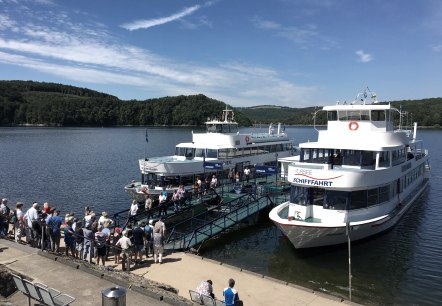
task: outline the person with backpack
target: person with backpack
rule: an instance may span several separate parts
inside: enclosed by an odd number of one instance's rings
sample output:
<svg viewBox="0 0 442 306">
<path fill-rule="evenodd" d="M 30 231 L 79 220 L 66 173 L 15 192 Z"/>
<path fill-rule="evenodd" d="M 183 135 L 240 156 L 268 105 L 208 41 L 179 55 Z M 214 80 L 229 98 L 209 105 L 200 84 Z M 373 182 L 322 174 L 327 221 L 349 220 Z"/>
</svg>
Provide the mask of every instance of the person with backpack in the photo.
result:
<svg viewBox="0 0 442 306">
<path fill-rule="evenodd" d="M 153 229 L 154 229 L 153 225 L 153 221 L 151 218 L 148 223 L 144 228 L 145 234 L 145 251 L 146 259 L 149 255 L 149 253 L 153 254 Z"/>
<path fill-rule="evenodd" d="M 1 201 L 0 208 L 0 237 L 7 236 L 9 230 L 10 210 L 8 206 L 7 205 L 8 200 L 5 198 L 4 197 Z"/>
</svg>

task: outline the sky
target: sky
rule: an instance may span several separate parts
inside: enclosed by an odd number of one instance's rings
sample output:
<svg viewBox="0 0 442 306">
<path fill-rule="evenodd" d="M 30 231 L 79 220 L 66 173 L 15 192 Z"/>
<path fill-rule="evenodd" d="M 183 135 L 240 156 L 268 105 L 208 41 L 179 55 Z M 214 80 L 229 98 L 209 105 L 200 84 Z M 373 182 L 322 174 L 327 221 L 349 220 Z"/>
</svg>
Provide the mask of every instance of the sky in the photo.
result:
<svg viewBox="0 0 442 306">
<path fill-rule="evenodd" d="M 237 107 L 268 105 L 303 107 L 333 104 L 337 101 L 351 101 L 367 87 L 376 93 L 379 101 L 442 97 L 442 1 L 436 0 L 223 0 L 198 1 L 194 0 L 65 0 L 0 0 L 0 80 L 28 80 L 59 83 L 88 88 L 113 95 L 124 100 L 142 100 L 167 96 L 202 94 Z"/>
</svg>

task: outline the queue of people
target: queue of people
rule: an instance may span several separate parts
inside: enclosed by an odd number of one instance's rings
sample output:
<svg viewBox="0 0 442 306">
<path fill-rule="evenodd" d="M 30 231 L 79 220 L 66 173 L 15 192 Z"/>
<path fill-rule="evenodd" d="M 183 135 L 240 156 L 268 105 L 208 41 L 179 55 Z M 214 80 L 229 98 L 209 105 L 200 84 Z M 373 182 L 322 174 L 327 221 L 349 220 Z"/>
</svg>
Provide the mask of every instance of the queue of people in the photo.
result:
<svg viewBox="0 0 442 306">
<path fill-rule="evenodd" d="M 114 264 L 118 265 L 124 257 L 125 267 L 129 268 L 132 261 L 137 266 L 150 256 L 154 257 L 154 263 L 163 263 L 164 244 L 166 229 L 165 225 L 161 217 L 155 224 L 153 219 L 148 220 L 148 224 L 139 221 L 134 228 L 129 223 L 124 231 L 115 226 L 115 222 L 110 218 L 108 213 L 104 211 L 99 218 L 89 207 L 85 207 L 84 216 L 78 218 L 71 212 L 66 214 L 64 219 L 61 215 L 61 211 L 54 207 L 50 207 L 49 202 L 41 206 L 35 201 L 27 211 L 22 202 L 17 202 L 14 209 L 10 209 L 7 198 L 2 198 L 0 208 L 0 238 L 12 238 L 18 243 L 25 244 L 60 255 L 63 248 L 64 255 L 80 260 L 92 262 L 105 266 L 109 256 L 114 256 Z M 61 238 L 64 243 L 64 248 L 60 247 Z M 133 207 L 129 212 L 131 216 L 134 212 Z"/>
</svg>

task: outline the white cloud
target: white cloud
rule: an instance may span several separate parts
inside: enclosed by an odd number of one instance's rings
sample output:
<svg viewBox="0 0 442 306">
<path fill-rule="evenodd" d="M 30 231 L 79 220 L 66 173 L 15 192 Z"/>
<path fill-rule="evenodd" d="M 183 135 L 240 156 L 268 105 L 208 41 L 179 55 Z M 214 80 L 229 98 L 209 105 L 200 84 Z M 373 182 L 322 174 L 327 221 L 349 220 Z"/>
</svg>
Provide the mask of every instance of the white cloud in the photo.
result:
<svg viewBox="0 0 442 306">
<path fill-rule="evenodd" d="M 186 16 L 191 14 L 196 11 L 202 7 L 200 5 L 196 5 L 191 7 L 183 9 L 183 10 L 170 16 L 166 17 L 159 18 L 146 20 L 140 20 L 128 23 L 122 24 L 121 27 L 126 29 L 130 31 L 141 29 L 145 29 L 156 26 L 168 23 L 182 18 Z"/>
<path fill-rule="evenodd" d="M 373 56 L 371 54 L 365 53 L 363 50 L 359 50 L 355 52 L 358 57 L 358 61 L 365 63 L 369 62 L 373 60 Z"/>
<path fill-rule="evenodd" d="M 232 62 L 203 65 L 164 57 L 142 48 L 127 44 L 110 34 L 107 28 L 89 20 L 87 24 L 77 23 L 71 20 L 66 12 L 57 13 L 46 11 L 49 20 L 41 21 L 36 13 L 34 17 L 15 19 L 14 28 L 18 31 L 11 36 L 0 34 L 0 64 L 23 67 L 69 80 L 77 81 L 82 83 L 119 85 L 127 87 L 129 90 L 146 91 L 146 97 L 159 96 L 203 93 L 211 97 L 223 100 L 233 105 L 248 105 L 271 104 L 292 106 L 307 103 L 316 88 L 296 85 L 282 78 L 277 71 L 266 67 L 240 62 Z M 27 14 L 35 14 L 30 10 Z M 1 33 L 9 30 L 5 29 Z"/>
<path fill-rule="evenodd" d="M 433 51 L 437 52 L 441 52 L 442 50 L 442 45 L 437 45 L 432 47 Z"/>
<path fill-rule="evenodd" d="M 276 22 L 269 20 L 263 20 L 256 16 L 252 20 L 253 25 L 257 28 L 264 30 L 269 31 L 278 37 L 281 37 L 290 41 L 294 43 L 298 46 L 303 49 L 318 48 L 323 50 L 327 50 L 338 47 L 338 44 L 332 39 L 328 38 L 324 36 L 319 32 L 318 27 L 314 24 L 306 24 L 299 26 L 292 26 L 282 25 Z"/>
</svg>

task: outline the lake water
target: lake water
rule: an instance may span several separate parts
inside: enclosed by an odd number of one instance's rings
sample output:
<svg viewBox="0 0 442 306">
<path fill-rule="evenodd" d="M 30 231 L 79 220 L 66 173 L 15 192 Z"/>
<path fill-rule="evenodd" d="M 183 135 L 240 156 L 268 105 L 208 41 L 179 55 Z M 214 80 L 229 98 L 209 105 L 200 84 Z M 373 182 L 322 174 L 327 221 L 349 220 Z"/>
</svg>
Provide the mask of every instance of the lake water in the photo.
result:
<svg viewBox="0 0 442 306">
<path fill-rule="evenodd" d="M 145 143 L 145 128 L 0 128 L 0 197 L 7 197 L 12 205 L 19 200 L 24 202 L 27 210 L 34 200 L 42 203 L 46 201 L 66 213 L 70 211 L 81 214 L 86 204 L 98 213 L 105 210 L 111 213 L 126 209 L 130 206 L 130 201 L 122 187 L 132 179 L 139 180 L 138 159 L 147 156 L 171 155 L 176 143 L 190 141 L 192 128 L 149 128 L 149 143 Z M 439 151 L 442 147 L 442 130 L 419 130 L 418 134 L 430 151 L 431 181 L 429 189 L 413 208 L 392 230 L 375 238 L 352 245 L 353 300 L 366 304 L 435 305 L 442 301 L 442 236 L 440 229 L 442 222 L 442 208 L 440 199 L 442 195 L 442 160 Z M 318 290 L 348 296 L 348 255 L 346 246 L 308 250 L 296 250 L 271 222 L 265 220 L 258 225 L 221 236 L 202 251 L 203 255 L 256 272 Z M 317 133 L 312 127 L 290 127 L 285 130 L 296 143 L 316 139 Z"/>
</svg>

